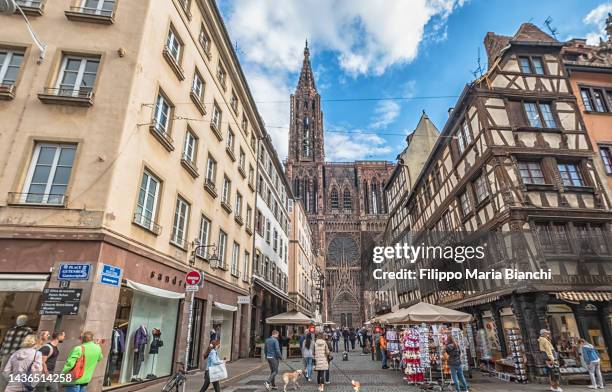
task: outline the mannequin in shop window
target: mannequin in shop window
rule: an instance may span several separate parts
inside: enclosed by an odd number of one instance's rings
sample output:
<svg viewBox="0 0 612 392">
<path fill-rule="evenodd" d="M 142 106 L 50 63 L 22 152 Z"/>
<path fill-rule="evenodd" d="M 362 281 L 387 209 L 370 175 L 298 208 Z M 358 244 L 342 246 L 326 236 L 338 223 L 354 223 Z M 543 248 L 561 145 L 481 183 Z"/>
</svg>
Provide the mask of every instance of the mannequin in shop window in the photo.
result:
<svg viewBox="0 0 612 392">
<path fill-rule="evenodd" d="M 147 328 L 142 324 L 136 331 L 134 335 L 134 350 L 133 373 L 132 382 L 138 382 L 143 380 L 139 376 L 142 363 L 144 360 L 145 348 L 148 342 L 148 333 Z"/>
<path fill-rule="evenodd" d="M 160 348 L 163 346 L 163 342 L 161 339 L 161 330 L 158 328 L 152 328 L 152 339 L 149 351 L 149 354 L 153 356 L 151 367 L 151 372 L 145 377 L 148 379 L 154 379 L 158 377 L 154 374 L 155 364 L 155 360 Z"/>
<path fill-rule="evenodd" d="M 125 350 L 125 333 L 123 329 L 127 326 L 127 323 L 122 323 L 114 327 L 111 334 L 111 347 L 109 353 L 109 358 L 107 364 L 107 370 L 106 375 L 104 381 L 104 386 L 110 386 L 112 383 L 111 378 L 116 371 L 120 368 L 121 361 L 123 357 Z"/>
<path fill-rule="evenodd" d="M 20 349 L 21 344 L 25 336 L 32 334 L 33 330 L 26 325 L 28 321 L 28 315 L 23 314 L 16 317 L 16 325 L 9 329 L 6 333 L 0 349 L 0 369 L 3 369 L 11 355 L 15 352 Z"/>
</svg>

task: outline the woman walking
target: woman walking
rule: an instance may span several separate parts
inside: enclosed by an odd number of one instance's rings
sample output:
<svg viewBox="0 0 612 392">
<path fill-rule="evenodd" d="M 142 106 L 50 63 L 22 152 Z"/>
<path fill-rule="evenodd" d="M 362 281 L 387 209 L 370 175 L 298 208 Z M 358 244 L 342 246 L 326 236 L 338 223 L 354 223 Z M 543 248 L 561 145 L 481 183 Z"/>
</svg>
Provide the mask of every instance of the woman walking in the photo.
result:
<svg viewBox="0 0 612 392">
<path fill-rule="evenodd" d="M 314 349 L 314 356 L 316 364 L 314 369 L 317 371 L 317 375 L 318 391 L 324 391 L 325 383 L 325 375 L 329 368 L 328 356 L 330 355 L 330 350 L 327 343 L 323 338 L 323 334 L 318 334 L 315 342 Z"/>
<path fill-rule="evenodd" d="M 465 378 L 462 366 L 461 359 L 461 351 L 457 344 L 454 340 L 452 336 L 448 336 L 448 339 L 445 352 L 448 354 L 448 365 L 450 369 L 451 375 L 457 392 L 461 392 L 462 391 L 460 383 L 463 385 L 464 391 L 468 391 L 469 387 Z"/>
<path fill-rule="evenodd" d="M 204 357 L 206 360 L 206 366 L 204 378 L 204 383 L 199 392 L 205 392 L 211 384 L 209 370 L 210 367 L 224 363 L 218 356 L 218 350 L 220 346 L 220 340 L 212 340 L 206 352 Z M 220 392 L 220 381 L 213 381 L 212 384 L 215 392 Z"/>
<path fill-rule="evenodd" d="M 40 377 L 43 371 L 42 358 L 42 354 L 37 351 L 37 336 L 33 334 L 26 336 L 21 343 L 21 348 L 11 355 L 4 369 L 4 373 L 8 377 L 12 375 L 18 376 L 23 379 L 10 381 L 6 387 L 5 392 L 16 392 L 31 391 L 39 383 L 31 380 Z"/>
<path fill-rule="evenodd" d="M 311 382 L 313 368 L 314 354 L 313 355 L 314 343 L 312 342 L 312 338 L 310 334 L 307 334 L 302 346 L 302 356 L 305 363 L 306 370 L 305 374 L 307 381 Z"/>
</svg>

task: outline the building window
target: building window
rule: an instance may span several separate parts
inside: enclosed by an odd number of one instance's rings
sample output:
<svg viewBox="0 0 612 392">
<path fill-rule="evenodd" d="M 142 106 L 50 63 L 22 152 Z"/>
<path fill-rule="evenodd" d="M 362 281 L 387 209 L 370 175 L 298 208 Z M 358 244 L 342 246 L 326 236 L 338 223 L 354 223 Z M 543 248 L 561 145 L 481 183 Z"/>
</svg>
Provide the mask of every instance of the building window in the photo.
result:
<svg viewBox="0 0 612 392">
<path fill-rule="evenodd" d="M 226 79 L 227 75 L 225 69 L 220 61 L 218 64 L 217 75 L 217 77 L 219 81 L 223 88 L 225 88 L 226 84 Z"/>
<path fill-rule="evenodd" d="M 24 55 L 24 51 L 9 50 L 0 48 L 0 86 L 11 86 L 15 84 L 23 59 Z"/>
<path fill-rule="evenodd" d="M 230 179 L 226 176 L 224 176 L 223 183 L 222 199 L 220 200 L 224 203 L 225 203 L 229 204 L 231 195 L 231 183 Z"/>
<path fill-rule="evenodd" d="M 267 220 L 266 223 L 266 241 L 269 245 L 271 242 L 271 224 L 269 220 Z"/>
<path fill-rule="evenodd" d="M 236 93 L 233 91 L 232 91 L 230 99 L 230 106 L 233 110 L 236 114 L 238 110 L 238 99 Z"/>
<path fill-rule="evenodd" d="M 249 252 L 245 250 L 244 252 L 243 261 L 243 270 L 242 277 L 243 281 L 247 282 L 249 279 L 249 275 L 248 270 L 249 272 L 250 258 L 250 254 Z"/>
<path fill-rule="evenodd" d="M 459 149 L 460 153 L 464 152 L 467 146 L 472 143 L 473 139 L 472 133 L 466 120 L 464 120 L 459 128 L 457 132 L 458 144 Z"/>
<path fill-rule="evenodd" d="M 251 134 L 250 144 L 253 151 L 256 151 L 256 139 L 254 134 Z"/>
<path fill-rule="evenodd" d="M 462 215 L 467 216 L 472 210 L 471 199 L 470 201 L 469 191 L 466 189 L 459 197 Z"/>
<path fill-rule="evenodd" d="M 276 253 L 278 250 L 278 233 L 276 229 L 274 229 L 273 232 L 273 241 L 272 243 L 273 249 Z"/>
<path fill-rule="evenodd" d="M 67 96 L 89 96 L 93 91 L 99 65 L 99 58 L 93 58 L 73 56 L 64 56 L 61 65 L 56 88 L 58 95 Z"/>
<path fill-rule="evenodd" d="M 522 56 L 518 58 L 521 71 L 523 73 L 542 75 L 544 75 L 545 71 L 542 58 L 540 57 L 534 57 Z"/>
<path fill-rule="evenodd" d="M 476 198 L 478 203 L 479 203 L 485 200 L 489 195 L 489 187 L 488 187 L 486 175 L 483 172 L 476 180 L 474 186 L 475 184 Z"/>
<path fill-rule="evenodd" d="M 345 210 L 351 210 L 352 208 L 352 204 L 351 193 L 349 189 L 348 188 L 344 190 L 343 201 L 343 206 Z"/>
<path fill-rule="evenodd" d="M 211 46 L 211 42 L 210 38 L 205 29 L 204 25 L 202 25 L 201 28 L 199 36 L 199 42 L 202 48 L 206 54 L 210 53 Z"/>
<path fill-rule="evenodd" d="M 185 200 L 178 196 L 176 203 L 171 240 L 170 242 L 180 247 L 184 247 L 187 234 L 187 230 L 189 215 L 189 204 Z"/>
<path fill-rule="evenodd" d="M 185 140 L 183 155 L 183 159 L 188 162 L 194 164 L 196 160 L 197 144 L 197 138 L 189 128 L 186 133 Z"/>
<path fill-rule="evenodd" d="M 134 222 L 150 230 L 152 230 L 156 216 L 160 184 L 160 180 L 149 172 L 145 170 L 143 174 L 140 186 L 139 193 Z"/>
<path fill-rule="evenodd" d="M 235 276 L 239 276 L 239 263 L 240 251 L 240 247 L 238 243 L 234 242 L 233 244 L 232 255 L 231 270 L 231 274 Z"/>
<path fill-rule="evenodd" d="M 518 165 L 520 173 L 522 179 L 524 184 L 545 184 L 545 179 L 541 167 L 540 162 L 535 162 L 519 162 Z"/>
<path fill-rule="evenodd" d="M 232 152 L 234 151 L 234 146 L 235 136 L 231 128 L 228 127 L 227 139 L 226 144 L 226 148 Z"/>
<path fill-rule="evenodd" d="M 248 121 L 246 115 L 247 114 L 243 114 L 242 119 L 241 126 L 244 132 L 248 135 Z"/>
<path fill-rule="evenodd" d="M 221 130 L 222 112 L 216 102 L 213 104 L 213 108 L 211 120 L 211 125 L 217 130 Z"/>
<path fill-rule="evenodd" d="M 243 199 L 241 194 L 238 191 L 236 195 L 235 205 L 236 209 L 235 213 L 236 217 L 241 217 L 242 209 L 242 203 Z"/>
<path fill-rule="evenodd" d="M 573 163 L 558 163 L 558 169 L 562 179 L 564 186 L 585 186 L 584 181 L 577 164 Z"/>
<path fill-rule="evenodd" d="M 182 49 L 182 44 L 176 33 L 172 27 L 171 27 L 168 32 L 166 43 L 166 49 L 169 55 L 175 60 L 177 64 L 180 62 L 180 58 Z"/>
<path fill-rule="evenodd" d="M 602 89 L 584 87 L 580 89 L 581 97 L 586 111 L 603 112 L 611 112 L 610 105 L 612 104 L 612 100 L 609 102 L 606 101 L 606 92 Z M 608 99 L 612 98 L 612 91 L 607 91 Z"/>
<path fill-rule="evenodd" d="M 254 182 L 254 170 L 253 166 L 249 164 L 248 179 L 248 183 L 252 185 L 254 185 L 253 180 Z"/>
<path fill-rule="evenodd" d="M 558 128 L 557 123 L 550 103 L 546 103 L 524 102 L 523 104 L 527 118 L 531 127 L 540 128 Z"/>
<path fill-rule="evenodd" d="M 225 268 L 226 264 L 226 256 L 227 238 L 227 234 L 222 230 L 219 231 L 218 244 L 218 250 L 219 264 L 220 268 Z"/>
<path fill-rule="evenodd" d="M 197 70 L 194 74 L 194 76 L 191 90 L 194 95 L 197 99 L 199 101 L 203 104 L 204 100 L 205 84 L 201 76 Z"/>
<path fill-rule="evenodd" d="M 612 174 L 612 147 L 610 146 L 604 146 L 600 145 L 599 150 L 600 156 L 604 164 L 605 168 L 607 174 Z"/>
<path fill-rule="evenodd" d="M 24 187 L 23 203 L 35 203 L 55 205 L 63 205 L 65 201 L 65 195 L 69 182 L 75 154 L 77 146 L 68 144 L 57 144 L 37 143 L 35 147 Z"/>
<path fill-rule="evenodd" d="M 180 3 L 184 11 L 189 15 L 190 13 L 190 5 L 191 1 L 189 0 L 180 0 Z"/>
<path fill-rule="evenodd" d="M 160 92 L 157 97 L 155 108 L 153 123 L 155 129 L 159 132 L 164 134 L 168 134 L 170 129 L 171 118 L 172 106 L 165 96 Z"/>
<path fill-rule="evenodd" d="M 246 215 L 245 219 L 246 223 L 246 227 L 250 229 L 253 227 L 251 226 L 252 220 L 252 209 L 247 203 Z"/>
<path fill-rule="evenodd" d="M 206 179 L 206 183 L 210 185 L 215 186 L 214 185 L 216 181 L 216 169 L 217 163 L 213 157 L 209 155 L 208 158 L 207 164 Z"/>
<path fill-rule="evenodd" d="M 334 209 L 338 209 L 339 207 L 339 198 L 337 189 L 334 186 L 331 191 L 331 197 L 330 195 L 331 201 L 331 208 Z"/>
<path fill-rule="evenodd" d="M 244 172 L 246 163 L 246 155 L 243 149 L 241 147 L 239 150 L 239 167 L 243 170 L 243 174 Z"/>
<path fill-rule="evenodd" d="M 198 245 L 205 246 L 209 245 L 211 224 L 211 221 L 203 215 L 201 217 L 200 228 L 198 238 Z M 206 259 L 208 254 L 207 248 L 203 247 L 199 247 L 197 250 L 197 255 Z"/>
<path fill-rule="evenodd" d="M 546 253 L 567 253 L 571 252 L 570 244 L 567 225 L 564 223 L 536 223 L 535 226 L 538 239 L 543 251 Z"/>
</svg>

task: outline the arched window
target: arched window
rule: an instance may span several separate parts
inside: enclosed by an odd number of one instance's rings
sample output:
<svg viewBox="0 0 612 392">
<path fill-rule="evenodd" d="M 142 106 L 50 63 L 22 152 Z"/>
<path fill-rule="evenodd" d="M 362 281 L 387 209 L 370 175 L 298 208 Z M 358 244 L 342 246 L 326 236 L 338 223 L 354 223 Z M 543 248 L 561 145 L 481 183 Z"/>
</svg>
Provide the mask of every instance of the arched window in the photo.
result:
<svg viewBox="0 0 612 392">
<path fill-rule="evenodd" d="M 297 178 L 295 178 L 294 181 L 294 193 L 297 198 L 298 198 L 301 196 L 300 185 L 300 180 Z"/>
<path fill-rule="evenodd" d="M 351 210 L 352 208 L 351 192 L 350 191 L 348 188 L 345 188 L 343 194 L 343 208 L 346 210 Z"/>
<path fill-rule="evenodd" d="M 304 207 L 306 212 L 311 212 L 310 208 L 311 208 L 310 204 L 311 200 L 310 201 L 311 196 L 309 180 L 308 178 L 305 178 L 303 183 L 303 187 L 304 191 L 303 198 Z"/>
<path fill-rule="evenodd" d="M 331 191 L 331 197 L 330 195 L 331 203 L 331 208 L 334 209 L 339 209 L 339 197 L 337 189 L 334 186 Z"/>
<path fill-rule="evenodd" d="M 364 204 L 364 210 L 366 214 L 371 212 L 370 211 L 369 204 L 369 200 L 368 185 L 366 180 L 364 180 L 363 185 L 363 192 L 364 198 L 363 196 Z"/>
<path fill-rule="evenodd" d="M 374 215 L 379 213 L 379 208 L 378 189 L 378 185 L 376 179 L 372 179 L 371 190 L 371 206 L 372 206 L 371 211 Z"/>
<path fill-rule="evenodd" d="M 317 198 L 318 190 L 317 181 L 316 177 L 315 177 L 312 182 L 311 199 L 312 197 L 311 204 L 311 213 L 316 213 L 317 211 Z"/>
</svg>

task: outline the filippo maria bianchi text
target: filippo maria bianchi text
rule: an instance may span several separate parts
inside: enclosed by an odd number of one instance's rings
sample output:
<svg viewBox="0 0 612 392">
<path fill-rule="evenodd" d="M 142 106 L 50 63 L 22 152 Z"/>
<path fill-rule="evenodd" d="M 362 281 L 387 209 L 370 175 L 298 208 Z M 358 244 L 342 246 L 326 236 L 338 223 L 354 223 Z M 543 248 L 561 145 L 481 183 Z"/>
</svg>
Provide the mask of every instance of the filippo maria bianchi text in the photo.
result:
<svg viewBox="0 0 612 392">
<path fill-rule="evenodd" d="M 483 280 L 547 280 L 552 279 L 552 273 L 551 269 L 540 269 L 536 271 L 522 271 L 510 268 L 485 270 L 471 269 L 466 269 L 463 271 L 445 271 L 437 269 L 402 269 L 395 271 L 385 271 L 382 269 L 374 269 L 373 274 L 374 279 L 391 280 L 414 280 L 418 279 L 423 280 L 449 281 L 454 280 L 470 280 L 468 279 Z"/>
</svg>

